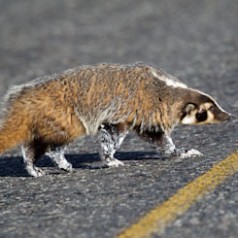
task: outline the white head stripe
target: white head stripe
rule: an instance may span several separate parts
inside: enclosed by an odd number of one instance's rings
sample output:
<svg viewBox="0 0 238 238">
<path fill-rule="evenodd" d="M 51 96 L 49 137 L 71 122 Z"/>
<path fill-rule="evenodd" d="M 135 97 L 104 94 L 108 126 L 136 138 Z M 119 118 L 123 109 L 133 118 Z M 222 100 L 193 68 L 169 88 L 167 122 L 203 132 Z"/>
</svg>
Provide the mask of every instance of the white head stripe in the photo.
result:
<svg viewBox="0 0 238 238">
<path fill-rule="evenodd" d="M 173 77 L 168 74 L 164 75 L 158 75 L 154 69 L 152 69 L 151 73 L 152 73 L 154 77 L 158 78 L 160 80 L 165 82 L 167 86 L 174 87 L 187 88 L 187 85 L 181 82 L 177 81 L 178 80 L 171 78 Z"/>
</svg>

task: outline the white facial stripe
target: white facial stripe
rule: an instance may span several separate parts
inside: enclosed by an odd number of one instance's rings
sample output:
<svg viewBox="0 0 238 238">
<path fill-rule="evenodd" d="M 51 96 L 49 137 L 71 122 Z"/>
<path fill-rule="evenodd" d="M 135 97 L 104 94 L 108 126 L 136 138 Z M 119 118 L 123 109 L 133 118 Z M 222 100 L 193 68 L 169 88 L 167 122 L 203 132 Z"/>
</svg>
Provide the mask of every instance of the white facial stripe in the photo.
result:
<svg viewBox="0 0 238 238">
<path fill-rule="evenodd" d="M 209 110 L 207 113 L 208 115 L 207 122 L 214 122 L 214 116 Z"/>
<path fill-rule="evenodd" d="M 197 121 L 196 118 L 196 114 L 195 112 L 191 114 L 186 116 L 182 119 L 181 124 L 188 125 L 193 125 L 198 124 L 200 125 L 205 124 L 209 124 L 209 123 L 213 124 L 217 122 L 219 122 L 214 119 L 214 114 L 209 111 L 207 111 L 207 119 L 203 121 Z"/>
<path fill-rule="evenodd" d="M 158 78 L 160 80 L 165 82 L 167 86 L 174 87 L 187 88 L 187 85 L 184 84 L 171 78 L 170 79 L 168 75 L 167 77 L 164 75 L 159 76 L 155 71 L 156 70 L 152 69 L 151 72 L 152 73 L 154 77 Z"/>
<path fill-rule="evenodd" d="M 182 119 L 181 124 L 188 125 L 196 124 L 195 115 L 188 115 L 186 116 Z"/>
<path fill-rule="evenodd" d="M 213 104 L 209 102 L 207 103 L 205 103 L 200 106 L 206 110 L 210 110 L 209 109 Z"/>
</svg>

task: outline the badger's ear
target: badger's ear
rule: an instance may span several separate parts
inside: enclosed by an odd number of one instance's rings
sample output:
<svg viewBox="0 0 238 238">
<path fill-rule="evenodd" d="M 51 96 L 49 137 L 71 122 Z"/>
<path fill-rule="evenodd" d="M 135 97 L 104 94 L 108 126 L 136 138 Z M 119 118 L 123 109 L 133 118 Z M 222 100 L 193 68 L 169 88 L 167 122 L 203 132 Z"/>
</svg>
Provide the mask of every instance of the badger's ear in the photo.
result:
<svg viewBox="0 0 238 238">
<path fill-rule="evenodd" d="M 190 103 L 189 103 L 185 106 L 184 111 L 184 113 L 189 114 L 195 109 L 195 105 Z"/>
</svg>

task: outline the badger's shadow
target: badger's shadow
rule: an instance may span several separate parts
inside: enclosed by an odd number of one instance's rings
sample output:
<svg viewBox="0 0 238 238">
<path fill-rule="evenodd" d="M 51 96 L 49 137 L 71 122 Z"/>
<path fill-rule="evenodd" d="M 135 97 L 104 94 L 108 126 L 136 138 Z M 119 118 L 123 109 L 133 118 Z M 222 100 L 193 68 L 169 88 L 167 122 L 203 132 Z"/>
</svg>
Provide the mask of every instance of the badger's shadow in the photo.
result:
<svg viewBox="0 0 238 238">
<path fill-rule="evenodd" d="M 0 177 L 29 177 L 27 171 L 25 170 L 22 157 L 18 156 L 16 157 L 4 157 L 0 158 Z M 68 162 L 72 163 L 74 169 L 102 169 L 102 167 L 93 166 L 94 163 L 100 162 L 98 153 L 94 153 L 88 154 L 66 154 L 66 158 Z M 159 159 L 159 155 L 154 152 L 143 152 L 139 151 L 137 152 L 120 152 L 116 153 L 115 157 L 122 161 L 131 160 L 140 160 L 155 159 L 155 158 Z M 43 167 L 54 168 L 56 169 L 51 170 L 50 174 L 59 174 L 63 172 L 57 168 L 55 166 L 51 160 L 47 155 L 42 158 L 35 164 L 39 167 Z"/>
</svg>

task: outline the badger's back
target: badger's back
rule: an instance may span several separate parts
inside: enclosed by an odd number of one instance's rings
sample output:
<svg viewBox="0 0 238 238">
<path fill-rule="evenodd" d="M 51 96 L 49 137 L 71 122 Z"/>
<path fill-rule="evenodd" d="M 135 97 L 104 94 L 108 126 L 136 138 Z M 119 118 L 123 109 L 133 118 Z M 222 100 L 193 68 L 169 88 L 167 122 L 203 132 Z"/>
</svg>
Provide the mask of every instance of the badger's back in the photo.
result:
<svg viewBox="0 0 238 238">
<path fill-rule="evenodd" d="M 170 127 L 174 122 L 169 119 L 171 115 L 169 102 L 173 93 L 164 80 L 160 80 L 153 75 L 153 68 L 141 64 L 131 65 L 103 64 L 92 66 L 85 66 L 77 69 L 66 77 L 66 81 L 69 85 L 68 97 L 72 99 L 75 112 L 78 117 L 83 123 L 88 134 L 95 134 L 102 123 L 108 123 L 115 124 L 125 122 L 130 124 L 139 126 L 143 129 L 153 127 Z"/>
<path fill-rule="evenodd" d="M 18 111 L 26 114 L 30 121 L 45 120 L 44 118 L 53 118 L 59 126 L 70 128 L 69 123 L 72 117 L 77 121 L 78 119 L 82 123 L 87 134 L 95 134 L 102 123 L 109 123 L 116 124 L 121 122 L 130 120 L 132 124 L 143 124 L 147 126 L 154 124 L 158 124 L 158 120 L 164 119 L 157 117 L 156 113 L 160 110 L 161 116 L 166 107 L 165 99 L 162 94 L 163 102 L 158 101 L 158 88 L 162 87 L 162 91 L 165 95 L 167 89 L 164 82 L 155 80 L 150 67 L 139 64 L 138 65 L 99 64 L 92 66 L 84 66 L 62 72 L 63 73 L 36 79 L 34 81 L 21 86 L 14 87 L 10 92 L 6 98 L 6 111 Z"/>
<path fill-rule="evenodd" d="M 101 123 L 109 123 L 116 124 L 125 121 L 131 114 L 135 114 L 139 107 L 142 107 L 142 97 L 144 97 L 145 93 L 143 89 L 148 80 L 148 74 L 146 67 L 138 66 L 115 65 L 107 64 L 101 64 L 93 67 L 91 66 L 83 68 L 78 72 L 76 77 L 71 77 L 67 80 L 70 82 L 70 90 L 71 94 L 70 96 L 74 102 L 76 112 L 79 118 L 83 121 L 88 133 L 91 134 L 95 134 Z"/>
</svg>

